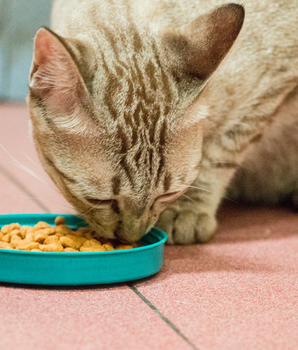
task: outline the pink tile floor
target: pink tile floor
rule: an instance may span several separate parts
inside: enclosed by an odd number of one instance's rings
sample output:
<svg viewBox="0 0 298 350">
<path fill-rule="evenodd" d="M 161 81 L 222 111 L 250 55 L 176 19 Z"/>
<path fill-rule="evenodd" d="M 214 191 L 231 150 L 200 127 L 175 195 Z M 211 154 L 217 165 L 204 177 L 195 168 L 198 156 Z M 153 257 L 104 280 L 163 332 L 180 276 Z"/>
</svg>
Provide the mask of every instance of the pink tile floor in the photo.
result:
<svg viewBox="0 0 298 350">
<path fill-rule="evenodd" d="M 63 349 L 82 350 L 113 349 L 141 349 L 182 350 L 186 349 L 271 350 L 298 349 L 298 215 L 285 208 L 267 209 L 225 204 L 219 212 L 219 230 L 213 241 L 207 244 L 187 247 L 166 247 L 164 265 L 160 273 L 148 279 L 117 285 L 70 288 L 38 287 L 0 283 L 0 350 Z M 32 212 L 73 213 L 73 209 L 57 191 L 39 163 L 34 147 L 28 135 L 28 114 L 25 106 L 9 106 L 1 105 L 0 113 L 0 214 Z"/>
</svg>

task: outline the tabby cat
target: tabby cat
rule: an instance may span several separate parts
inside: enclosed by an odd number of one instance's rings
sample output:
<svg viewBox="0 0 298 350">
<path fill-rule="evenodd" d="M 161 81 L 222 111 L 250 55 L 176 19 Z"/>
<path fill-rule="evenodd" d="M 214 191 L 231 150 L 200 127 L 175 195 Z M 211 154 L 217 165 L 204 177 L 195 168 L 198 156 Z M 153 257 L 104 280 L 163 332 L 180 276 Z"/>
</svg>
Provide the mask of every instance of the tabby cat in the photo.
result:
<svg viewBox="0 0 298 350">
<path fill-rule="evenodd" d="M 241 0 L 242 5 L 219 0 L 56 0 L 53 7 L 52 30 L 42 27 L 35 37 L 34 54 L 30 75 L 30 86 L 27 100 L 30 111 L 33 137 L 43 166 L 68 201 L 80 212 L 99 235 L 131 242 L 138 240 L 155 224 L 168 232 L 168 244 L 188 244 L 208 241 L 216 230 L 216 211 L 226 192 L 228 197 L 273 204 L 292 196 L 297 203 L 298 173 L 298 8 L 296 0 Z"/>
</svg>

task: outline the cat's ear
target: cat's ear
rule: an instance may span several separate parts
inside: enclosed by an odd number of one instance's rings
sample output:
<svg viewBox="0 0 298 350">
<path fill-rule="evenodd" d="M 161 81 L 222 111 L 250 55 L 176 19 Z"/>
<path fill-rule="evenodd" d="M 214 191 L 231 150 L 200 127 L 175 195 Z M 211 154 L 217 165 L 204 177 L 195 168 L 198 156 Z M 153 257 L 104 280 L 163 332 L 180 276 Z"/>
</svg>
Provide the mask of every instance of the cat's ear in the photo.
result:
<svg viewBox="0 0 298 350">
<path fill-rule="evenodd" d="M 30 74 L 30 91 L 39 97 L 43 99 L 44 104 L 49 108 L 66 113 L 73 113 L 76 109 L 77 105 L 88 98 L 88 91 L 78 68 L 74 60 L 73 52 L 65 39 L 59 36 L 47 28 L 41 28 L 36 35 L 34 43 L 34 54 Z"/>
<path fill-rule="evenodd" d="M 200 79 L 204 80 L 212 74 L 229 51 L 236 39 L 242 27 L 244 19 L 244 9 L 241 5 L 235 4 L 227 4 L 217 8 L 211 12 L 201 16 L 183 27 L 165 34 L 163 40 L 166 47 L 174 57 L 172 60 L 174 66 L 173 71 L 179 74 L 186 74 L 198 77 Z"/>
</svg>

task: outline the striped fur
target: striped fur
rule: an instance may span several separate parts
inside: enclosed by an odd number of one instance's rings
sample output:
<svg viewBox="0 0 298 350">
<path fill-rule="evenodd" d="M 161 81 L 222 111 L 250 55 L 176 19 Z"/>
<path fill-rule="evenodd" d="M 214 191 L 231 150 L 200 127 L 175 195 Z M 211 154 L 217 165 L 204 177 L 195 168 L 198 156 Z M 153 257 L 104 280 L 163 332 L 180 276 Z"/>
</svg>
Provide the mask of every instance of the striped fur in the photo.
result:
<svg viewBox="0 0 298 350">
<path fill-rule="evenodd" d="M 69 202 L 80 212 L 99 235 L 111 238 L 116 237 L 127 242 L 136 241 L 156 223 L 169 234 L 169 243 L 185 244 L 209 240 L 216 228 L 216 210 L 233 175 L 249 155 L 262 144 L 270 144 L 267 129 L 284 128 L 278 120 L 287 106 L 295 106 L 290 96 L 296 96 L 298 47 L 294 28 L 297 28 L 298 14 L 294 0 L 289 0 L 286 5 L 282 0 L 244 0 L 246 15 L 243 30 L 244 9 L 240 6 L 224 0 L 54 0 L 51 30 L 44 28 L 37 33 L 30 79 L 30 90 L 27 99 L 33 127 L 33 136 L 43 166 Z M 252 178 L 240 170 L 230 194 L 236 197 L 246 192 L 241 187 L 241 178 L 252 184 Z M 277 189 L 284 194 L 284 189 L 266 187 L 265 195 Z M 292 119 L 287 122 L 290 126 L 296 114 L 291 112 Z M 272 130 L 273 135 L 282 135 Z M 294 165 L 291 173 L 296 174 Z M 260 165 L 258 175 L 263 171 Z M 287 181 L 293 183 L 293 176 Z"/>
</svg>

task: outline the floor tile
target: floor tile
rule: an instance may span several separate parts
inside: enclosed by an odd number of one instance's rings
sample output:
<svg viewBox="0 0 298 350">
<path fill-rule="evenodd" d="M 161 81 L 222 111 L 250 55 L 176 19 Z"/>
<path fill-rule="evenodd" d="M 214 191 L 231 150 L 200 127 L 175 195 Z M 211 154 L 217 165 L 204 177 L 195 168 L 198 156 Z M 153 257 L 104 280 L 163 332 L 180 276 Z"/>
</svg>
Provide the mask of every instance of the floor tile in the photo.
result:
<svg viewBox="0 0 298 350">
<path fill-rule="evenodd" d="M 20 106 L 9 106 L 2 105 L 0 108 L 0 165 L 6 169 L 6 173 L 11 174 L 15 178 L 37 198 L 43 203 L 42 210 L 47 212 L 71 214 L 75 212 L 73 208 L 64 198 L 60 193 L 49 177 L 43 169 L 37 155 L 34 144 L 29 135 L 29 117 L 27 109 L 24 105 Z M 22 208 L 20 208 L 20 212 L 27 212 L 26 205 Z"/>
<path fill-rule="evenodd" d="M 126 286 L 102 288 L 70 290 L 52 290 L 4 287 L 0 285 L 0 320 L 0 350 L 51 350 L 55 349 L 64 350 L 96 350 L 103 349 L 116 350 L 120 349 L 141 350 L 188 350 L 192 348 L 180 337 L 139 298 Z"/>
<path fill-rule="evenodd" d="M 147 280 L 135 285 L 139 291 L 159 309 L 161 313 L 177 326 L 188 339 L 200 349 L 248 349 L 298 349 L 298 278 L 298 217 L 289 211 L 281 209 L 242 209 L 230 208 L 222 211 L 219 232 L 213 242 L 205 245 L 186 247 L 166 247 L 164 267 L 157 278 Z"/>
<path fill-rule="evenodd" d="M 104 288 L 60 291 L 0 286 L 0 298 L 6 302 L 0 304 L 0 350 L 8 348 L 9 341 L 14 340 L 13 349 L 122 349 L 198 349 L 285 350 L 298 348 L 298 279 L 298 216 L 289 209 L 256 208 L 225 203 L 219 214 L 219 232 L 209 244 L 186 247 L 166 247 L 164 265 L 160 273 L 150 278 L 135 282 L 131 287 L 123 286 Z M 68 203 L 56 190 L 40 164 L 33 144 L 28 137 L 28 113 L 25 107 L 0 106 L 0 143 L 4 148 L 0 147 L 0 178 L 1 190 L 0 213 L 27 212 L 71 212 Z M 18 161 L 45 181 L 47 185 L 17 166 Z"/>
<path fill-rule="evenodd" d="M 39 203 L 36 203 L 32 197 L 31 193 L 27 193 L 19 189 L 19 187 L 15 185 L 12 181 L 8 180 L 1 172 L 2 169 L 0 164 L 0 214 L 10 214 L 26 212 L 31 213 L 29 212 L 36 213 L 41 213 L 45 211 L 40 207 Z"/>
<path fill-rule="evenodd" d="M 72 290 L 49 290 L 25 288 L 15 288 L 0 284 L 0 298 L 5 301 L 0 308 L 0 350 L 5 349 L 87 349 L 190 349 L 193 348 L 170 326 L 131 289 L 126 286 L 107 288 Z M 73 212 L 63 197 L 58 193 L 40 164 L 33 144 L 28 135 L 28 113 L 25 106 L 0 106 L 0 171 L 1 197 L 8 199 L 0 202 L 0 213 L 45 212 L 61 212 L 66 213 Z"/>
</svg>

